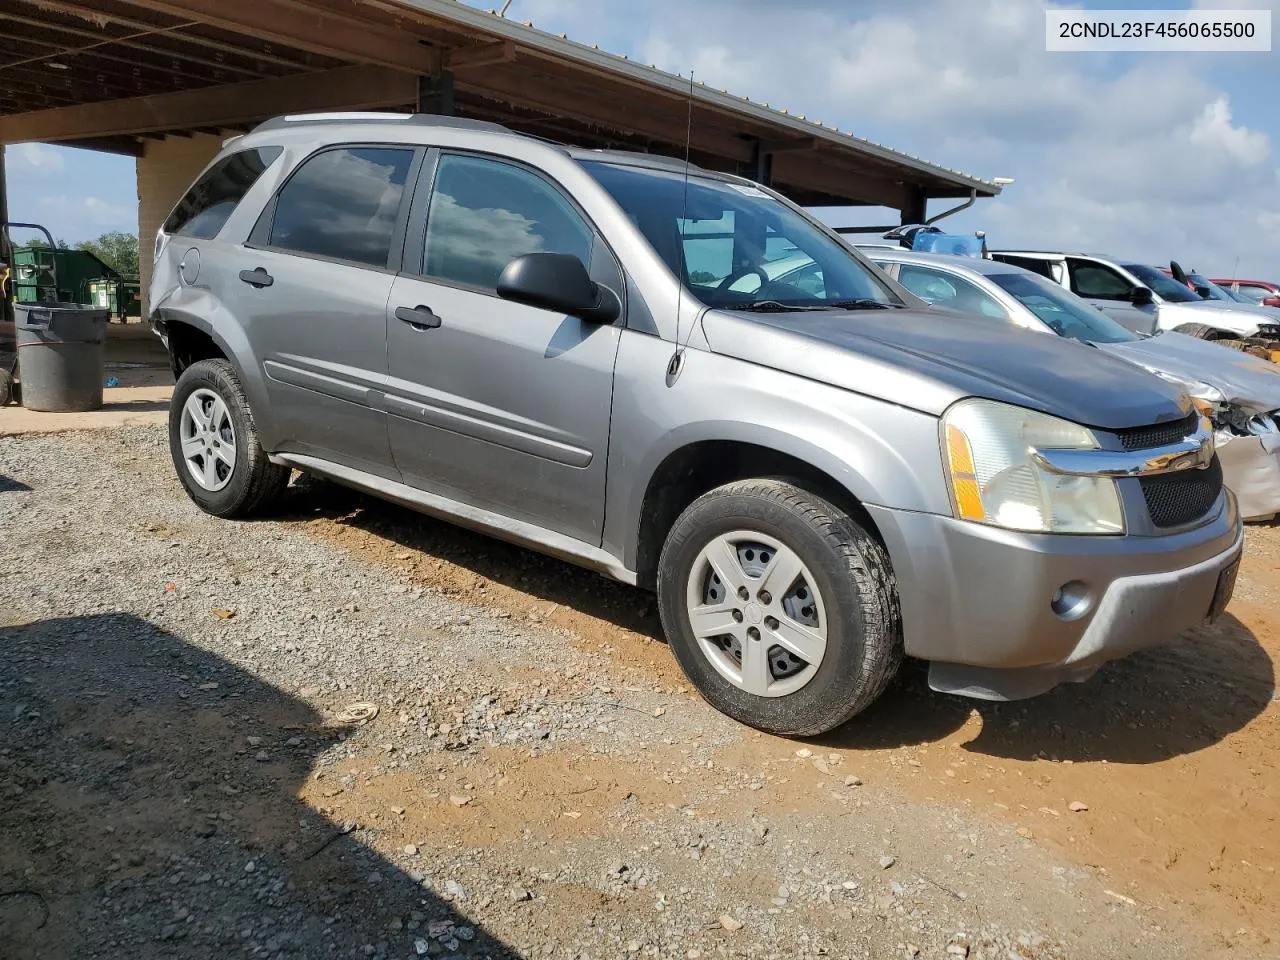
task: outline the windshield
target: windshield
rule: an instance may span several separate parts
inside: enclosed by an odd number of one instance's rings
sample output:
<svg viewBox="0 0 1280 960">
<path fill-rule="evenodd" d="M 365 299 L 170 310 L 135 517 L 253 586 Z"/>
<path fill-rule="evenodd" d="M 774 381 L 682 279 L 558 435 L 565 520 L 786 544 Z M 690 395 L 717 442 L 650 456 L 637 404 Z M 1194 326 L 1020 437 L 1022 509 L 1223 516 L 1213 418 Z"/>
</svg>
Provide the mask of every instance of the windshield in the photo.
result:
<svg viewBox="0 0 1280 960">
<path fill-rule="evenodd" d="M 1171 302 L 1198 302 L 1201 298 L 1187 287 L 1156 269 L 1145 265 L 1135 264 L 1122 264 L 1123 268 L 1135 276 L 1163 300 Z"/>
<path fill-rule="evenodd" d="M 1058 335 L 1089 343 L 1107 343 L 1128 342 L 1141 339 L 1100 311 L 1065 290 L 1059 285 L 1038 276 L 1027 273 L 989 274 L 988 279 L 1009 293 Z"/>
<path fill-rule="evenodd" d="M 1206 288 L 1210 296 L 1204 299 L 1232 302 L 1240 302 L 1237 298 L 1232 296 L 1229 292 L 1206 278 L 1198 274 L 1188 274 L 1187 278 L 1197 287 L 1197 294 L 1200 288 Z"/>
<path fill-rule="evenodd" d="M 886 284 L 853 256 L 847 247 L 788 206 L 754 186 L 717 180 L 704 176 L 689 176 L 687 184 L 683 172 L 626 166 L 587 159 L 581 164 L 612 196 L 676 276 L 704 304 L 717 308 L 771 310 L 903 305 Z"/>
</svg>

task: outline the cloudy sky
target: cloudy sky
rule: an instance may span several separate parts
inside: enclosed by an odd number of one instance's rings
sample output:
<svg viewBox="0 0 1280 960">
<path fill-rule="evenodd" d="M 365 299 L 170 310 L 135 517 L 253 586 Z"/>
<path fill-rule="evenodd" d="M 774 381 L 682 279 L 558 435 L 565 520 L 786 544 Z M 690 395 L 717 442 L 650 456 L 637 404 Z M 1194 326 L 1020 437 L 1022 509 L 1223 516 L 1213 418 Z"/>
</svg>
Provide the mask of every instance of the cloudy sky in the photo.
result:
<svg viewBox="0 0 1280 960">
<path fill-rule="evenodd" d="M 608 49 L 758 99 L 969 173 L 1017 179 L 1002 195 L 948 221 L 950 229 L 985 229 L 995 245 L 1085 248 L 1159 263 L 1173 258 L 1210 274 L 1237 273 L 1280 281 L 1280 107 L 1280 53 L 1222 54 L 1089 54 L 1045 52 L 1044 0 L 792 0 L 512 0 L 508 17 Z M 68 241 L 136 226 L 132 160 L 25 144 L 9 149 L 10 201 L 14 218 L 42 220 Z M 1280 0 L 1198 0 L 1199 7 L 1272 9 L 1275 22 Z M 1084 3 L 1089 8 L 1175 7 L 1179 1 Z M 842 217 L 844 223 L 884 222 L 885 211 L 859 210 Z"/>
</svg>

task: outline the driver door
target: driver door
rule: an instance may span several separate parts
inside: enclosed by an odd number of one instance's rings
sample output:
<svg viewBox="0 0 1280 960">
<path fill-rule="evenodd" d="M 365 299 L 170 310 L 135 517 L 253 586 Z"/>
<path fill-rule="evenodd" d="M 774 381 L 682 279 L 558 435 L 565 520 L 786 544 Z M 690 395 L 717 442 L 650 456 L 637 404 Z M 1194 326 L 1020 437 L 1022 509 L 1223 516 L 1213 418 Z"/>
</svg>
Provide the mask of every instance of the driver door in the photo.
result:
<svg viewBox="0 0 1280 960">
<path fill-rule="evenodd" d="M 569 253 L 582 259 L 594 279 L 623 296 L 622 275 L 611 252 L 580 211 L 555 184 L 534 169 L 506 160 L 473 154 L 445 153 L 425 164 L 410 220 L 403 271 L 394 279 L 386 315 L 389 377 L 387 405 L 392 453 L 406 483 L 469 505 L 526 521 L 594 545 L 601 542 L 614 369 L 622 322 L 602 325 L 498 298 L 495 289 L 499 273 L 514 258 L 532 252 Z"/>
</svg>

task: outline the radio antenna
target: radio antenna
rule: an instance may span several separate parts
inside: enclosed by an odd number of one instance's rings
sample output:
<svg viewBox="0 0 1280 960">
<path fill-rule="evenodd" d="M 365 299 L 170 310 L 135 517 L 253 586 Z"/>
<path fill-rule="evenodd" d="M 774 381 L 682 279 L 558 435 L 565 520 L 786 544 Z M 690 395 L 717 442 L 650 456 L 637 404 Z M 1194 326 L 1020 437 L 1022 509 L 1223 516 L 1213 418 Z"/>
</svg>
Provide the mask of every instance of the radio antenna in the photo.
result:
<svg viewBox="0 0 1280 960">
<path fill-rule="evenodd" d="M 692 324 L 683 344 L 680 335 L 682 312 L 683 290 L 688 277 L 688 268 L 684 241 L 687 224 L 690 154 L 693 100 L 694 96 L 694 72 L 691 67 L 689 78 L 689 87 L 687 105 L 687 115 L 682 206 L 679 231 L 679 268 L 675 338 L 676 348 L 669 362 L 666 375 L 667 386 L 673 385 L 682 370 L 687 342 L 691 338 L 693 330 Z"/>
</svg>

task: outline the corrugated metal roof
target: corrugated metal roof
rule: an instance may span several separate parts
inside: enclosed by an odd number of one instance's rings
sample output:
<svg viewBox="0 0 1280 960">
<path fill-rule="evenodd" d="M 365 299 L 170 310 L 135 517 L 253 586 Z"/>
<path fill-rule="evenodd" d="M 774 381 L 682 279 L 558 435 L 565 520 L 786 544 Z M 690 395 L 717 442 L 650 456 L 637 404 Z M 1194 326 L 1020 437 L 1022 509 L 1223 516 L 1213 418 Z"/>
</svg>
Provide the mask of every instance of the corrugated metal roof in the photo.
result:
<svg viewBox="0 0 1280 960">
<path fill-rule="evenodd" d="M 569 39 L 565 33 L 555 34 L 537 28 L 532 21 L 518 22 L 498 15 L 497 11 L 474 7 L 456 0 L 365 0 L 385 7 L 396 6 L 413 9 L 452 20 L 577 62 L 624 74 L 669 90 L 687 93 L 691 89 L 689 77 L 669 72 L 602 49 L 598 46 Z M 741 112 L 845 148 L 852 148 L 865 154 L 945 179 L 965 188 L 978 190 L 980 195 L 995 196 L 1001 192 L 1000 186 L 988 180 L 893 149 L 855 134 L 807 118 L 724 90 L 715 90 L 696 80 L 692 85 L 694 100 Z"/>
</svg>

